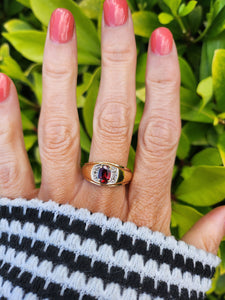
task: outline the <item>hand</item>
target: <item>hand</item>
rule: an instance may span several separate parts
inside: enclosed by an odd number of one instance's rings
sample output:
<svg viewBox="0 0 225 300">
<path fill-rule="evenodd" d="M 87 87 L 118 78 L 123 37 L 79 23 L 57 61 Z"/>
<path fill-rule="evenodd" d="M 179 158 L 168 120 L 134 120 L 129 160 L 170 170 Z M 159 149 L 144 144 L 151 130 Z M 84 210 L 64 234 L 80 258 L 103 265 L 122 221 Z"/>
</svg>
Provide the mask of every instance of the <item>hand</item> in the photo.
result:
<svg viewBox="0 0 225 300">
<path fill-rule="evenodd" d="M 36 190 L 32 171 L 24 145 L 18 98 L 13 82 L 2 73 L 0 77 L 0 195 L 11 198 L 22 197 L 29 199 L 36 197 L 46 201 L 51 199 L 59 203 L 69 203 L 77 208 L 84 207 L 93 212 L 102 212 L 110 217 L 114 216 L 126 221 L 131 221 L 140 226 L 146 226 L 155 231 L 160 231 L 166 235 L 170 235 L 171 202 L 170 190 L 173 167 L 180 134 L 179 96 L 180 76 L 176 47 L 169 29 L 159 28 L 153 33 L 149 45 L 146 76 L 146 102 L 138 136 L 138 142 L 133 179 L 129 186 L 120 186 L 113 188 L 95 186 L 82 178 L 80 166 L 79 121 L 76 104 L 77 51 L 74 21 L 71 13 L 64 9 L 58 9 L 52 14 L 45 47 L 43 69 L 43 101 L 39 123 L 38 137 L 42 166 L 42 182 L 40 190 Z M 89 161 L 110 161 L 126 167 L 136 110 L 135 79 L 136 57 L 136 47 L 131 14 L 125 1 L 113 2 L 117 9 L 107 0 L 104 5 L 104 17 L 102 23 L 102 68 L 100 88 L 95 109 L 93 127 L 93 137 Z M 221 240 L 225 234 L 225 207 L 219 207 L 205 216 L 183 237 L 184 241 L 197 247 L 216 254 Z"/>
</svg>

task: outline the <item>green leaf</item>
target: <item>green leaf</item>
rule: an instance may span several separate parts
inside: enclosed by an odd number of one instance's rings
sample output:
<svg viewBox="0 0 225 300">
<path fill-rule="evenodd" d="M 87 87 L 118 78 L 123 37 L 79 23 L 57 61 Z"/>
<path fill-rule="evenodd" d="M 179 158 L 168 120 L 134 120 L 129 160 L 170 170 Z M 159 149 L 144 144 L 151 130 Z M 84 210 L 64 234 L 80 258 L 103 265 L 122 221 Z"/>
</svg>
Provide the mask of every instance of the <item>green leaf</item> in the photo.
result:
<svg viewBox="0 0 225 300">
<path fill-rule="evenodd" d="M 83 96 L 78 96 L 77 99 L 77 108 L 83 108 L 86 101 L 86 98 Z"/>
<path fill-rule="evenodd" d="M 41 182 L 41 164 L 37 163 L 36 163 L 31 167 L 33 168 L 33 172 L 35 180 L 35 184 L 39 186 L 39 185 Z M 38 149 L 37 147 L 36 149 Z"/>
<path fill-rule="evenodd" d="M 192 122 L 187 122 L 184 126 L 182 130 L 187 136 L 191 144 L 197 146 L 208 145 L 207 136 L 208 129 L 212 127 L 208 124 L 204 124 Z"/>
<path fill-rule="evenodd" d="M 13 19 L 9 21 L 4 24 L 4 28 L 9 32 L 12 32 L 24 30 L 32 30 L 34 29 L 33 26 L 32 26 L 28 23 L 19 19 Z"/>
<path fill-rule="evenodd" d="M 128 5 L 132 12 L 136 9 L 136 0 L 127 0 Z"/>
<path fill-rule="evenodd" d="M 9 47 L 8 44 L 3 44 L 1 48 L 0 49 L 0 71 L 6 74 L 10 77 L 14 79 L 20 80 L 31 87 L 32 85 L 30 81 L 28 80 L 17 61 L 13 59 L 10 55 L 9 51 Z"/>
<path fill-rule="evenodd" d="M 225 242 L 223 242 L 225 241 L 221 242 L 220 246 L 219 250 L 220 248 L 219 255 L 220 253 L 220 257 L 222 261 L 220 265 L 220 268 L 221 274 L 225 274 Z M 225 293 L 225 289 L 224 287 L 224 291 Z"/>
<path fill-rule="evenodd" d="M 224 87 L 225 77 L 225 70 L 224 66 L 225 62 L 225 50 L 221 49 L 220 50 L 216 50 L 215 53 L 213 60 L 212 68 L 213 86 L 213 87 L 215 94 L 217 105 L 220 111 L 224 112 L 225 110 L 225 100 L 224 102 L 225 96 L 225 91 Z"/>
<path fill-rule="evenodd" d="M 34 151 L 35 157 L 36 160 L 39 165 L 41 165 L 41 158 L 40 154 L 39 147 L 37 146 Z"/>
<path fill-rule="evenodd" d="M 190 143 L 188 138 L 186 134 L 182 131 L 181 134 L 178 147 L 177 152 L 177 157 L 181 160 L 186 159 L 188 155 L 190 150 Z"/>
<path fill-rule="evenodd" d="M 9 56 L 5 56 L 7 57 L 4 57 L 0 64 L 0 70 L 11 78 L 19 80 L 25 83 L 30 86 L 31 84 L 24 74 L 20 66 L 17 62 L 16 60 Z"/>
<path fill-rule="evenodd" d="M 48 26 L 49 21 L 52 13 L 55 9 L 60 7 L 70 10 L 74 17 L 76 22 L 76 29 L 78 52 L 78 60 L 84 62 L 85 64 L 89 64 L 88 60 L 85 63 L 83 53 L 86 53 L 88 59 L 87 53 L 92 54 L 92 58 L 95 57 L 98 61 L 100 57 L 100 44 L 97 33 L 96 29 L 91 20 L 87 18 L 78 4 L 71 0 L 48 0 L 50 1 L 42 0 L 30 0 L 31 7 L 35 15 L 44 25 Z"/>
<path fill-rule="evenodd" d="M 82 49 L 78 46 L 77 48 L 78 54 L 78 64 L 93 65 L 100 65 L 100 59 L 98 58 L 94 55 L 89 52 Z"/>
<path fill-rule="evenodd" d="M 37 135 L 27 135 L 29 136 L 24 136 L 25 145 L 26 151 L 29 151 L 33 146 L 36 142 L 37 140 Z"/>
<path fill-rule="evenodd" d="M 137 105 L 136 114 L 135 121 L 135 125 L 139 125 L 143 114 L 144 107 L 144 103 L 141 101 L 137 99 Z"/>
<path fill-rule="evenodd" d="M 80 124 L 80 136 L 81 148 L 88 153 L 90 152 L 91 144 L 90 140 L 85 131 L 81 123 Z"/>
<path fill-rule="evenodd" d="M 200 78 L 201 80 L 208 77 L 212 75 L 212 63 L 214 55 L 215 50 L 220 49 L 224 49 L 225 47 L 225 31 L 218 36 L 217 37 L 208 39 L 204 41 L 202 49 L 201 61 L 200 68 Z"/>
<path fill-rule="evenodd" d="M 220 133 L 218 133 L 216 129 L 220 126 L 211 126 L 208 131 L 207 133 L 207 137 L 208 145 L 212 146 L 213 147 L 217 147 L 218 139 Z"/>
<path fill-rule="evenodd" d="M 195 7 L 195 9 L 187 16 L 190 29 L 193 34 L 197 33 L 201 25 L 203 12 L 202 6 L 198 5 L 200 6 Z"/>
<path fill-rule="evenodd" d="M 222 9 L 225 5 L 225 0 L 216 0 L 213 6 L 214 14 L 214 16 L 215 18 Z"/>
<path fill-rule="evenodd" d="M 199 152 L 193 157 L 191 161 L 192 165 L 197 166 L 201 165 L 216 166 L 221 166 L 222 164 L 222 160 L 219 152 L 217 148 L 214 148 L 210 147 L 212 148 L 207 148 Z"/>
<path fill-rule="evenodd" d="M 100 41 L 101 41 L 102 23 L 103 8 L 104 2 L 106 0 L 101 0 L 100 9 L 100 11 L 98 15 L 98 19 L 97 21 L 98 23 L 97 28 L 97 32 L 99 40 Z"/>
<path fill-rule="evenodd" d="M 181 87 L 181 118 L 184 120 L 207 123 L 213 123 L 215 118 L 216 117 L 214 112 L 208 108 L 206 107 L 203 109 L 201 109 L 201 103 L 199 98 L 196 93 L 195 93 L 190 90 Z"/>
<path fill-rule="evenodd" d="M 194 168 L 195 167 L 191 168 L 187 166 L 184 166 L 182 169 L 181 173 L 181 177 L 186 180 L 187 179 L 191 177 L 193 172 L 194 172 Z"/>
<path fill-rule="evenodd" d="M 170 8 L 174 15 L 178 14 L 177 13 L 177 11 L 179 7 L 182 0 L 163 0 L 166 5 Z"/>
<path fill-rule="evenodd" d="M 83 83 L 77 86 L 77 91 L 76 89 L 77 95 L 77 97 L 79 97 L 83 95 L 89 88 L 92 83 L 94 78 L 93 74 L 87 72 L 83 74 Z"/>
<path fill-rule="evenodd" d="M 225 291 L 225 274 L 222 274 L 218 279 L 216 283 L 216 289 L 215 291 L 217 295 L 222 295 L 220 296 L 224 297 Z M 219 298 L 217 296 L 217 299 L 216 300 Z"/>
<path fill-rule="evenodd" d="M 218 145 L 217 145 L 220 155 L 222 159 L 223 164 L 225 167 L 225 132 L 219 136 Z"/>
<path fill-rule="evenodd" d="M 200 213 L 195 209 L 191 207 L 172 202 L 172 222 L 178 226 L 178 229 L 180 238 L 187 232 L 191 229 L 191 228 L 203 215 Z"/>
<path fill-rule="evenodd" d="M 77 107 L 82 109 L 85 103 L 86 99 L 83 95 L 89 88 L 91 84 L 93 81 L 93 74 L 86 72 L 83 75 L 83 83 L 77 86 L 76 92 L 77 98 Z"/>
<path fill-rule="evenodd" d="M 202 48 L 201 58 L 200 69 L 200 80 L 204 80 L 203 79 L 208 77 L 211 76 L 211 62 L 209 57 L 208 56 L 207 45 L 208 47 L 208 42 L 204 42 Z"/>
<path fill-rule="evenodd" d="M 137 98 L 136 102 L 137 104 L 136 114 L 135 118 L 135 122 L 133 130 L 133 134 L 135 134 L 137 131 L 139 127 L 140 122 L 143 114 L 144 107 L 144 103 Z"/>
<path fill-rule="evenodd" d="M 179 170 L 177 165 L 174 165 L 172 177 L 173 180 L 177 174 Z"/>
<path fill-rule="evenodd" d="M 185 87 L 195 92 L 196 90 L 197 84 L 195 76 L 190 66 L 184 58 L 180 57 L 179 56 L 179 61 L 181 76 L 181 84 Z"/>
<path fill-rule="evenodd" d="M 19 94 L 18 95 L 19 100 L 23 105 L 24 103 L 27 107 L 27 105 L 32 107 L 33 108 L 37 110 L 39 110 L 39 106 L 37 104 L 30 101 L 23 96 Z"/>
<path fill-rule="evenodd" d="M 86 130 L 90 137 L 92 137 L 93 131 L 93 118 L 95 105 L 98 93 L 99 82 L 101 70 L 100 66 L 99 69 L 98 67 L 93 75 L 93 79 L 86 98 L 85 104 L 83 108 L 83 116 Z"/>
<path fill-rule="evenodd" d="M 177 198 L 185 202 L 195 206 L 210 206 L 218 203 L 222 201 L 225 197 L 225 168 L 217 166 L 198 166 L 196 167 L 191 167 L 193 171 L 191 176 L 183 181 L 178 187 L 176 193 L 175 193 Z"/>
<path fill-rule="evenodd" d="M 42 64 L 40 63 L 31 63 L 25 71 L 24 73 L 26 77 L 30 76 L 30 74 L 32 74 L 34 72 L 41 72 L 42 68 Z"/>
<path fill-rule="evenodd" d="M 33 30 L 25 30 L 21 31 L 17 31 L 9 33 L 2 33 L 2 34 L 16 49 L 19 52 L 25 57 L 30 60 L 36 62 L 42 62 L 43 60 L 43 55 L 46 36 L 46 33 Z"/>
<path fill-rule="evenodd" d="M 0 60 L 1 60 L 5 57 L 11 56 L 10 55 L 10 53 L 9 44 L 5 43 L 0 47 Z"/>
<path fill-rule="evenodd" d="M 160 13 L 158 17 L 160 23 L 163 24 L 168 24 L 172 21 L 174 20 L 174 16 L 170 14 L 166 13 Z"/>
<path fill-rule="evenodd" d="M 140 89 L 137 89 L 136 92 L 136 97 L 137 97 L 143 102 L 145 102 L 146 92 L 145 87 L 144 87 Z"/>
<path fill-rule="evenodd" d="M 34 81 L 34 85 L 33 89 L 34 91 L 39 104 L 41 105 L 42 101 L 42 74 L 41 74 L 37 72 L 34 72 L 32 73 Z"/>
<path fill-rule="evenodd" d="M 135 153 L 136 155 L 135 151 L 132 146 L 130 146 L 129 155 L 129 157 L 127 166 L 133 173 L 135 158 Z"/>
<path fill-rule="evenodd" d="M 132 13 L 132 17 L 134 25 L 134 30 L 135 34 L 144 37 L 149 38 L 154 30 L 160 26 L 157 15 L 155 13 L 148 11 L 141 11 L 137 12 Z"/>
<path fill-rule="evenodd" d="M 101 0 L 82 0 L 79 5 L 82 9 L 82 10 L 88 18 L 94 19 L 98 19 L 99 13 L 100 15 L 101 7 Z"/>
<path fill-rule="evenodd" d="M 30 0 L 16 0 L 16 1 L 29 8 L 30 8 Z"/>
<path fill-rule="evenodd" d="M 147 52 L 144 53 L 138 56 L 137 60 L 136 77 L 136 81 L 139 83 L 143 83 L 144 85 L 145 81 L 146 68 L 147 60 Z"/>
<path fill-rule="evenodd" d="M 212 24 L 207 33 L 207 37 L 214 37 L 220 34 L 225 28 L 225 7 L 223 7 L 212 23 Z"/>
<path fill-rule="evenodd" d="M 0 1 L 3 2 L 3 6 L 4 12 L 8 17 L 11 17 L 19 13 L 23 10 L 24 7 L 19 3 L 15 0 L 9 0 L 5 1 Z"/>
<path fill-rule="evenodd" d="M 197 91 L 198 95 L 202 97 L 203 105 L 202 103 L 202 107 L 203 109 L 212 98 L 213 96 L 213 80 L 211 76 L 209 77 L 208 77 L 199 82 L 199 84 L 197 88 Z"/>
<path fill-rule="evenodd" d="M 215 273 L 212 279 L 211 286 L 210 290 L 208 291 L 206 295 L 208 296 L 206 297 L 210 299 L 207 300 L 218 300 L 218 296 L 217 293 L 215 297 L 214 295 L 216 294 L 210 294 L 213 293 L 216 289 L 216 285 L 218 280 L 221 276 L 220 277 L 220 272 L 219 268 L 216 268 Z"/>
<path fill-rule="evenodd" d="M 179 16 L 183 17 L 187 15 L 193 11 L 197 4 L 197 1 L 190 1 L 185 5 L 184 3 L 182 4 L 181 5 L 178 12 Z"/>
<path fill-rule="evenodd" d="M 24 112 L 21 112 L 21 116 L 22 120 L 23 130 L 34 130 L 35 128 L 34 124 L 28 119 Z"/>
</svg>

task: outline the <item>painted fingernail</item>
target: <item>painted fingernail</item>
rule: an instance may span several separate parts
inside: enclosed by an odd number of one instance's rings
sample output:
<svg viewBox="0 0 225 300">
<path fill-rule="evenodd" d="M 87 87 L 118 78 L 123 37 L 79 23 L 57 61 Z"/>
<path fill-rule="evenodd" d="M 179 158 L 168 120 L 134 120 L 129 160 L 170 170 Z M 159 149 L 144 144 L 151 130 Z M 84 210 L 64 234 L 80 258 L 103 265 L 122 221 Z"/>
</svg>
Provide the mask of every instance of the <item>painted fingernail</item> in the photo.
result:
<svg viewBox="0 0 225 300">
<path fill-rule="evenodd" d="M 104 18 L 105 22 L 108 26 L 113 27 L 125 24 L 127 20 L 128 16 L 128 5 L 126 0 L 105 0 L 104 5 Z"/>
<path fill-rule="evenodd" d="M 72 14 L 69 10 L 61 8 L 57 8 L 52 14 L 50 22 L 50 39 L 55 42 L 62 43 L 66 43 L 71 40 L 73 36 L 74 26 L 74 19 Z"/>
<path fill-rule="evenodd" d="M 173 36 L 170 30 L 164 27 L 160 27 L 153 32 L 151 38 L 151 49 L 155 54 L 160 55 L 167 55 L 172 51 L 173 43 Z"/>
<path fill-rule="evenodd" d="M 8 95 L 9 97 L 10 87 L 10 79 L 5 74 L 1 73 L 0 74 L 0 103 L 7 99 Z"/>
</svg>

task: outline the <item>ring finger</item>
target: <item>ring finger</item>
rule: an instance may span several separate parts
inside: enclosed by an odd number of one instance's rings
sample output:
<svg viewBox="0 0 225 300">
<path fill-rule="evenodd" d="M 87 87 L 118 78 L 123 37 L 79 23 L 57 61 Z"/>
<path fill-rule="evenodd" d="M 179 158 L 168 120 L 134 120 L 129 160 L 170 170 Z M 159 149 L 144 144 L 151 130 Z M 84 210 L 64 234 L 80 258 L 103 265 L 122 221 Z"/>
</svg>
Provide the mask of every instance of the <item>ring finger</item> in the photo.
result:
<svg viewBox="0 0 225 300">
<path fill-rule="evenodd" d="M 179 100 L 180 82 L 180 75 L 179 66 L 176 48 L 171 32 L 166 28 L 159 28 L 152 33 L 148 54 L 146 77 L 146 98 L 145 107 L 138 134 L 138 141 L 133 179 L 130 188 L 129 200 L 130 208 L 129 220 L 134 222 L 140 226 L 149 226 L 152 230 L 162 232 L 168 236 L 170 232 L 171 204 L 171 184 L 174 162 L 180 134 L 181 121 L 180 120 L 180 104 Z M 140 180 L 142 177 L 146 181 Z"/>
<path fill-rule="evenodd" d="M 101 41 L 102 49 L 102 69 L 100 87 L 95 109 L 93 125 L 93 135 L 92 144 L 89 161 L 107 161 L 126 166 L 128 160 L 129 150 L 131 140 L 136 109 L 135 82 L 136 54 L 136 47 L 132 19 L 126 0 L 106 0 L 104 3 L 104 18 L 102 22 L 102 37 Z M 84 182 L 87 189 L 90 202 L 89 209 L 103 212 L 106 214 L 124 218 L 127 212 L 127 207 L 125 199 L 125 188 L 122 186 L 111 189 L 107 187 L 96 187 L 88 182 Z M 97 203 L 95 199 L 99 199 Z"/>
</svg>

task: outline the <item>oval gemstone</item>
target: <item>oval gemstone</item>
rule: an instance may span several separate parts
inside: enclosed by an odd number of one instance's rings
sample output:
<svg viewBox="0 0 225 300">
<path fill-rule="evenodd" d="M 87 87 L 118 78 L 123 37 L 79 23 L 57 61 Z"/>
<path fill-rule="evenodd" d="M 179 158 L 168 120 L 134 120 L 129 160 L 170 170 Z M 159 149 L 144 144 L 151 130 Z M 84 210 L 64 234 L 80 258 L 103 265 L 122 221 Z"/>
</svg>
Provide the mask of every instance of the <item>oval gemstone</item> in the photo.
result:
<svg viewBox="0 0 225 300">
<path fill-rule="evenodd" d="M 109 167 L 104 165 L 99 169 L 98 176 L 98 177 L 101 183 L 106 184 L 107 184 L 111 177 L 111 171 Z"/>
</svg>

